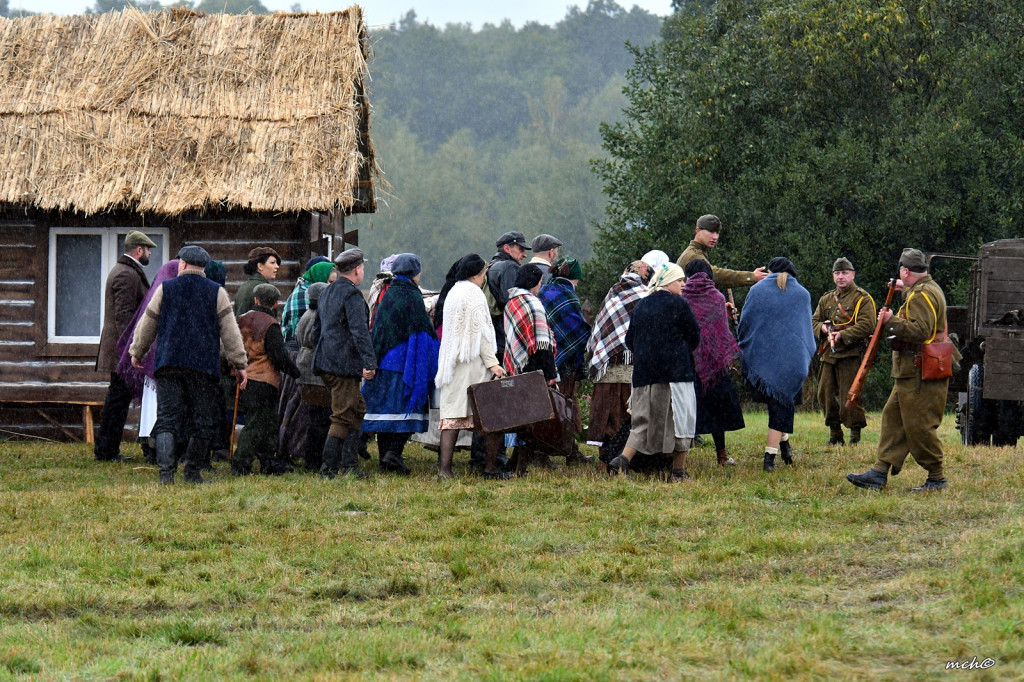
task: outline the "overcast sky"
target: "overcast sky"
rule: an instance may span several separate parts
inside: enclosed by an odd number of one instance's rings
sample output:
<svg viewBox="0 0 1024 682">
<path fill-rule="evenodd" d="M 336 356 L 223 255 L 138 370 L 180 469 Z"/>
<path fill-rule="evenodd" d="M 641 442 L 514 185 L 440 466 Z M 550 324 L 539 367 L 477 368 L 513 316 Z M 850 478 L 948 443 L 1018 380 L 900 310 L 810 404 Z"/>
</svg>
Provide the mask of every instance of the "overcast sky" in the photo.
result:
<svg viewBox="0 0 1024 682">
<path fill-rule="evenodd" d="M 473 0 L 368 0 L 360 3 L 364 10 L 364 20 L 372 27 L 390 24 L 403 16 L 411 9 L 415 10 L 419 21 L 441 27 L 448 23 L 470 23 L 477 30 L 485 23 L 499 24 L 508 17 L 517 28 L 529 21 L 552 25 L 564 17 L 568 7 L 575 5 L 581 8 L 586 7 L 586 0 L 493 0 L 489 1 Z M 94 0 L 9 0 L 8 5 L 13 14 L 18 8 L 38 13 L 71 14 L 82 13 L 94 4 Z M 353 3 L 341 0 L 261 0 L 270 10 L 288 10 L 296 1 L 304 11 L 334 11 L 346 8 Z M 619 4 L 628 9 L 636 5 L 656 15 L 665 16 L 671 12 L 671 0 L 619 0 Z"/>
</svg>

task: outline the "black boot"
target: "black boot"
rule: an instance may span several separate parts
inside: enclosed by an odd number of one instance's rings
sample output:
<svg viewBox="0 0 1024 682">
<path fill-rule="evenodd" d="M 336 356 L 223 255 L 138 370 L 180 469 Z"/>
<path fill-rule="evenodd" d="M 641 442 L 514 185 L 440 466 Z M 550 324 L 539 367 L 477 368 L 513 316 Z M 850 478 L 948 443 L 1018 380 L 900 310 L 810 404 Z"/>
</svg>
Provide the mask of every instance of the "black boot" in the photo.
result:
<svg viewBox="0 0 1024 682">
<path fill-rule="evenodd" d="M 160 476 L 159 480 L 161 485 L 169 485 L 174 483 L 174 477 L 177 466 L 176 445 L 174 434 L 169 432 L 162 432 L 155 435 L 156 451 L 156 457 L 160 472 Z"/>
<path fill-rule="evenodd" d="M 184 457 L 184 461 L 183 480 L 187 483 L 198 484 L 207 483 L 201 476 L 200 473 L 207 460 L 210 442 L 208 438 L 192 437 L 189 441 Z"/>
<path fill-rule="evenodd" d="M 337 475 L 341 456 L 343 440 L 339 438 L 329 435 L 325 441 L 322 456 L 322 463 L 319 472 L 320 476 L 325 478 L 332 479 Z"/>
<path fill-rule="evenodd" d="M 155 445 L 152 438 L 148 437 L 140 439 L 140 447 L 145 461 L 149 464 L 156 465 L 157 463 L 157 459 Z"/>
<path fill-rule="evenodd" d="M 775 454 L 766 451 L 764 454 L 763 468 L 764 472 L 769 473 L 773 472 L 775 469 Z"/>
<path fill-rule="evenodd" d="M 784 440 L 779 443 L 780 455 L 785 465 L 793 465 L 793 451 L 788 440 Z"/>
<path fill-rule="evenodd" d="M 366 474 L 359 468 L 359 449 L 362 442 L 362 434 L 360 430 L 354 429 L 350 429 L 342 444 L 339 471 L 340 475 L 352 476 L 359 479 L 365 478 Z"/>
</svg>

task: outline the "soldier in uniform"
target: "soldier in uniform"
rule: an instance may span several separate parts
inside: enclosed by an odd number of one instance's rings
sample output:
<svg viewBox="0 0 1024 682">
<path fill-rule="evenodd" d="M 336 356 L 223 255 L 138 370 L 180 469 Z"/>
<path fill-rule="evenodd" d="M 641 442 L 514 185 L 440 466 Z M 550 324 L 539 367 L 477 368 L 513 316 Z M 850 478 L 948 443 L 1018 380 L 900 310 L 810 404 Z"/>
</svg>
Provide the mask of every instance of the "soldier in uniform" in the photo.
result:
<svg viewBox="0 0 1024 682">
<path fill-rule="evenodd" d="M 710 214 L 699 217 L 696 224 L 695 236 L 677 260 L 677 265 L 684 270 L 687 264 L 693 259 L 698 258 L 708 261 L 708 252 L 715 247 L 718 240 L 722 225 L 718 217 Z M 727 289 L 740 287 L 751 286 L 765 278 L 768 274 L 764 267 L 760 267 L 752 271 L 738 271 L 712 266 L 713 280 L 718 289 Z"/>
<path fill-rule="evenodd" d="M 846 397 L 859 369 L 868 340 L 874 331 L 876 316 L 875 304 L 869 293 L 855 284 L 855 271 L 851 261 L 841 256 L 833 264 L 833 279 L 837 287 L 820 298 L 811 321 L 819 344 L 818 354 L 821 364 L 817 396 L 823 406 L 826 424 L 830 430 L 829 445 L 845 445 L 843 425 L 850 429 L 850 444 L 860 443 L 861 429 L 866 425 L 864 409 L 859 405 L 846 408 Z"/>
<path fill-rule="evenodd" d="M 942 419 L 947 393 L 948 379 L 921 380 L 921 371 L 915 361 L 922 345 L 930 343 L 940 337 L 946 328 L 946 303 L 942 289 L 929 277 L 925 255 L 919 250 L 908 248 L 903 251 L 900 261 L 900 278 L 896 285 L 903 293 L 903 305 L 896 314 L 884 306 L 877 315 L 893 348 L 892 373 L 895 382 L 882 414 L 881 430 L 876 462 L 872 468 L 860 474 L 848 474 L 847 479 L 857 487 L 880 490 L 886 486 L 889 472 L 898 475 L 908 454 L 928 472 L 927 480 L 913 492 L 927 492 L 940 490 L 946 486 L 943 468 L 943 451 L 937 432 Z"/>
</svg>

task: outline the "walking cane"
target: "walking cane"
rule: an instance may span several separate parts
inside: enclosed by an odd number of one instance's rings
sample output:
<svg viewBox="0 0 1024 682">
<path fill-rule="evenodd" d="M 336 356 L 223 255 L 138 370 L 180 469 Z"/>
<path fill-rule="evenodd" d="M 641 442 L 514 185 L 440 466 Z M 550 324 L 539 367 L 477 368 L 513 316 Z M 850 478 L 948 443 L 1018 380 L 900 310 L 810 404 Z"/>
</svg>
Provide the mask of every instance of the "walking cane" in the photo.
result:
<svg viewBox="0 0 1024 682">
<path fill-rule="evenodd" d="M 231 462 L 233 455 L 234 444 L 235 438 L 235 432 L 237 421 L 239 396 L 240 390 L 239 384 L 236 378 L 236 389 L 235 393 L 233 415 L 229 443 L 229 450 L 228 461 Z"/>
</svg>

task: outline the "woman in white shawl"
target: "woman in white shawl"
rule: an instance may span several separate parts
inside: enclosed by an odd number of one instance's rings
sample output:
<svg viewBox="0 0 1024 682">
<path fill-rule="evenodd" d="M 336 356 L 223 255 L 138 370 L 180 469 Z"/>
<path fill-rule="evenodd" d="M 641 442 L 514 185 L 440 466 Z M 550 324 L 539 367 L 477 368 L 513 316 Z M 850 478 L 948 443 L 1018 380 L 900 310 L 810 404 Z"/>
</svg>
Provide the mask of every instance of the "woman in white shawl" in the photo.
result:
<svg viewBox="0 0 1024 682">
<path fill-rule="evenodd" d="M 457 270 L 456 282 L 447 295 L 444 307 L 444 328 L 440 344 L 438 367 L 435 383 L 440 392 L 440 429 L 439 478 L 452 478 L 452 458 L 460 429 L 473 429 L 473 420 L 468 395 L 468 386 L 489 380 L 492 375 L 500 378 L 506 375 L 497 358 L 494 330 L 487 301 L 481 287 L 486 276 L 486 263 L 478 254 L 471 254 L 462 259 Z M 503 433 L 487 435 L 487 451 L 484 478 L 505 479 L 510 477 L 509 472 L 501 471 L 496 464 L 497 454 L 503 443 Z"/>
</svg>

